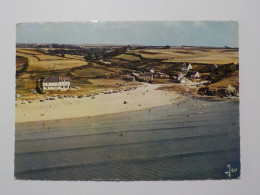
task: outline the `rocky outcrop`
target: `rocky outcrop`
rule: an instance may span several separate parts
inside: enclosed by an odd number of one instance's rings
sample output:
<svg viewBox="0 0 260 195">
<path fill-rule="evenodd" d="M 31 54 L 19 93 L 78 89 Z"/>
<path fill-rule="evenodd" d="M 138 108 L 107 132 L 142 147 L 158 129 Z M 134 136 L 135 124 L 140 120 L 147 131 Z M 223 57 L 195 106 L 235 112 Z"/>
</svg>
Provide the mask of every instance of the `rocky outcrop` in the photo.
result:
<svg viewBox="0 0 260 195">
<path fill-rule="evenodd" d="M 225 88 L 217 88 L 203 87 L 198 90 L 198 93 L 201 95 L 211 96 L 226 97 L 233 96 L 237 97 L 239 96 L 238 91 L 236 88 L 230 85 L 229 85 Z"/>
</svg>

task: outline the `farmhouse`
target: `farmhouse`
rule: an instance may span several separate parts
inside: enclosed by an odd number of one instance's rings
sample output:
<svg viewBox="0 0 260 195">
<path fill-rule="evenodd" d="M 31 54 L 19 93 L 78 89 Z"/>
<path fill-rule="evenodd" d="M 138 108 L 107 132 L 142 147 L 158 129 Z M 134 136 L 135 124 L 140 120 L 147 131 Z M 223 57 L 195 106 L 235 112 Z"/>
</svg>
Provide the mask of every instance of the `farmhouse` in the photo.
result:
<svg viewBox="0 0 260 195">
<path fill-rule="evenodd" d="M 43 90 L 65 90 L 70 89 L 70 85 L 71 83 L 70 77 L 49 77 L 44 79 L 42 84 L 43 88 Z"/>
</svg>

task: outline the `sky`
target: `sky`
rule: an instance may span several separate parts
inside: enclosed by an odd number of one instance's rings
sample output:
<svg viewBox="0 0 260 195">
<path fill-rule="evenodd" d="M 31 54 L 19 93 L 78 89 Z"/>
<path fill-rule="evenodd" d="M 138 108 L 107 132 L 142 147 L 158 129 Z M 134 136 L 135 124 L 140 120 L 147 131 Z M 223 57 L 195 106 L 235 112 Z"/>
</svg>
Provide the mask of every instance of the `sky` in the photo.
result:
<svg viewBox="0 0 260 195">
<path fill-rule="evenodd" d="M 70 44 L 111 44 L 130 45 L 132 44 L 141 45 L 165 46 L 163 45 L 178 46 L 184 45 L 191 46 L 204 46 L 221 47 L 225 46 L 234 47 L 238 47 L 239 37 L 238 27 L 238 22 L 232 21 L 128 21 L 122 22 L 61 22 L 27 23 L 23 23 L 17 24 L 16 31 L 16 43 L 47 43 Z"/>
</svg>

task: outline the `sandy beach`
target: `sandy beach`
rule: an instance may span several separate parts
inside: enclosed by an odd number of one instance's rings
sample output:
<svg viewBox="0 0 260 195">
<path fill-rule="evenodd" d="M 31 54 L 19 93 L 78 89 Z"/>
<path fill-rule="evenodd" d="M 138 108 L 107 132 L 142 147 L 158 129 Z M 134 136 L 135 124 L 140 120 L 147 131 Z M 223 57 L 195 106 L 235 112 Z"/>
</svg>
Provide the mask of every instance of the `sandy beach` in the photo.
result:
<svg viewBox="0 0 260 195">
<path fill-rule="evenodd" d="M 30 104 L 28 101 L 18 100 L 16 102 L 16 123 L 40 121 L 82 117 L 93 116 L 116 113 L 139 110 L 149 108 L 171 104 L 175 103 L 181 100 L 185 97 L 175 92 L 171 92 L 159 90 L 155 90 L 159 87 L 164 85 L 158 84 L 145 84 L 134 89 L 129 91 L 124 91 L 115 93 L 107 94 L 100 93 L 93 98 L 91 97 L 85 97 L 80 98 L 76 97 L 69 97 L 60 99 L 56 97 L 52 100 L 44 100 L 44 102 L 40 102 L 39 100 L 32 100 Z"/>
</svg>

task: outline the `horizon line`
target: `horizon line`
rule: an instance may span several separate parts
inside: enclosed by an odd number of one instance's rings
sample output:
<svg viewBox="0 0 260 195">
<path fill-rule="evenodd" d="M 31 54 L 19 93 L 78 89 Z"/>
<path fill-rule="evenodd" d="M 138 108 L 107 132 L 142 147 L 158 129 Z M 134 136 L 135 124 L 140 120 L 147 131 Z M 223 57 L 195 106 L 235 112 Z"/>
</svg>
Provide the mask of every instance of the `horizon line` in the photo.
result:
<svg viewBox="0 0 260 195">
<path fill-rule="evenodd" d="M 167 45 L 169 44 L 163 45 L 151 45 L 133 44 L 116 44 L 110 43 L 112 44 L 104 43 L 106 44 L 88 43 L 54 43 L 56 42 L 48 43 L 30 43 L 22 43 L 20 42 L 15 44 L 30 44 L 41 45 L 39 44 L 46 45 L 54 44 L 61 45 L 81 45 L 98 46 L 135 46 L 152 47 L 163 47 L 167 46 L 174 47 L 204 47 L 221 48 L 225 47 L 232 48 L 240 48 L 238 47 L 234 47 L 226 45 L 222 46 L 215 46 L 197 45 Z"/>
</svg>

